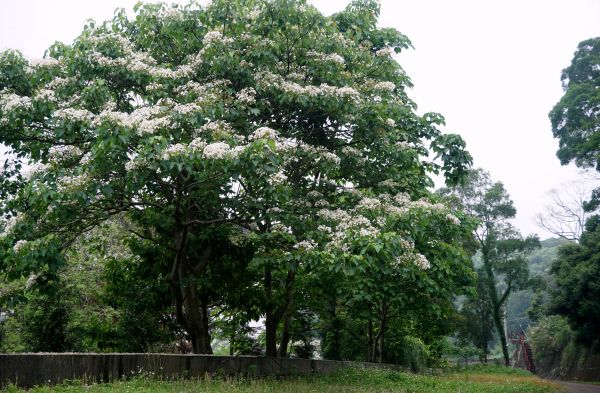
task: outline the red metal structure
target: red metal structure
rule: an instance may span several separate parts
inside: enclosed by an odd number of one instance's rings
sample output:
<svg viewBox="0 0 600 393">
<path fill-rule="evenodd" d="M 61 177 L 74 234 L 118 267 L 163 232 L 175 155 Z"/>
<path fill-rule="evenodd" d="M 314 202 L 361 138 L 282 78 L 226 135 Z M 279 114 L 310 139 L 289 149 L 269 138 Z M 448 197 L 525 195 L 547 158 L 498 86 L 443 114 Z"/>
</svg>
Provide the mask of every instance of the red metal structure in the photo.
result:
<svg viewBox="0 0 600 393">
<path fill-rule="evenodd" d="M 523 331 L 516 336 L 511 337 L 511 342 L 517 345 L 513 354 L 513 367 L 523 368 L 533 373 L 537 372 L 536 371 L 533 356 L 532 348 L 526 340 L 526 336 Z"/>
</svg>

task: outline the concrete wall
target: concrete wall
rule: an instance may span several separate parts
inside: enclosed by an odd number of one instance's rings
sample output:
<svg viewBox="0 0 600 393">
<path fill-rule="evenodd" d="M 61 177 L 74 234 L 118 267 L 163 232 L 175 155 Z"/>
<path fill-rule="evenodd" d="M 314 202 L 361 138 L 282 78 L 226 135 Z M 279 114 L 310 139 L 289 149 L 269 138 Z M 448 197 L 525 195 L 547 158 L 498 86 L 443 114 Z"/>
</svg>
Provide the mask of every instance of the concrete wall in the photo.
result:
<svg viewBox="0 0 600 393">
<path fill-rule="evenodd" d="M 573 381 L 577 381 L 600 382 L 600 354 L 588 354 L 585 350 L 584 353 L 579 352 L 571 353 L 570 357 L 564 353 L 556 353 L 553 357 L 546 359 L 538 359 L 537 368 L 537 373 L 541 376 L 546 378 Z"/>
<path fill-rule="evenodd" d="M 0 354 L 0 387 L 12 383 L 27 388 L 44 384 L 56 384 L 68 380 L 82 380 L 89 383 L 115 380 L 145 373 L 165 379 L 188 377 L 201 377 L 206 374 L 221 375 L 265 376 L 270 375 L 284 376 L 293 375 L 304 375 L 316 373 L 326 373 L 349 367 L 400 369 L 399 366 L 337 361 L 301 359 L 290 359 L 244 356 L 237 357 L 204 355 L 153 354 L 42 353 L 25 353 L 23 354 Z"/>
</svg>

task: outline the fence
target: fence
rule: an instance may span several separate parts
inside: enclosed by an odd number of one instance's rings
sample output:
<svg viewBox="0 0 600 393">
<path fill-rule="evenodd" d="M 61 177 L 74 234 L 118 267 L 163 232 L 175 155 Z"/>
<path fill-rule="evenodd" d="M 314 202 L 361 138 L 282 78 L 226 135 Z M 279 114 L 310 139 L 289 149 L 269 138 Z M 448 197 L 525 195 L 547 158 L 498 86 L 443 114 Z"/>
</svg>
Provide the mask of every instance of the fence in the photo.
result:
<svg viewBox="0 0 600 393">
<path fill-rule="evenodd" d="M 349 367 L 401 369 L 400 366 L 341 361 L 278 358 L 243 356 L 236 357 L 230 356 L 130 353 L 108 354 L 86 353 L 25 353 L 23 354 L 0 354 L 0 387 L 11 383 L 21 387 L 29 388 L 36 385 L 60 383 L 67 380 L 81 380 L 88 383 L 111 381 L 146 373 L 164 379 L 191 377 L 201 377 L 207 374 L 218 375 L 267 376 L 272 375 L 276 376 L 305 375 L 317 373 L 326 373 Z"/>
</svg>

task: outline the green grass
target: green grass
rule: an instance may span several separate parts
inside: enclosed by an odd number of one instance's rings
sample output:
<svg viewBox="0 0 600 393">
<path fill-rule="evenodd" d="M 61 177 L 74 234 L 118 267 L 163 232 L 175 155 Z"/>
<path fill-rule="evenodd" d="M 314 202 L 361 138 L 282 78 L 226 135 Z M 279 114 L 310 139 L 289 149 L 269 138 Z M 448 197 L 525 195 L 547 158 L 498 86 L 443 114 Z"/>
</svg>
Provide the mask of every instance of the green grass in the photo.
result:
<svg viewBox="0 0 600 393">
<path fill-rule="evenodd" d="M 211 392 L 215 393 L 226 392 L 265 393 L 269 392 L 296 393 L 322 392 L 327 393 L 359 392 L 372 393 L 396 392 L 417 393 L 432 392 L 447 393 L 502 393 L 506 392 L 529 393 L 556 392 L 560 391 L 558 385 L 540 379 L 524 371 L 495 366 L 470 368 L 466 371 L 452 371 L 433 376 L 419 375 L 401 372 L 377 370 L 359 370 L 347 369 L 328 375 L 289 378 L 235 379 L 214 379 L 161 381 L 138 377 L 132 380 L 86 386 L 79 383 L 66 384 L 50 387 L 46 386 L 32 389 L 31 392 L 41 393 L 50 392 L 54 393 L 63 392 L 75 393 L 80 392 L 133 392 L 138 393 L 161 392 Z M 8 387 L 7 392 L 20 392 L 15 387 Z"/>
</svg>

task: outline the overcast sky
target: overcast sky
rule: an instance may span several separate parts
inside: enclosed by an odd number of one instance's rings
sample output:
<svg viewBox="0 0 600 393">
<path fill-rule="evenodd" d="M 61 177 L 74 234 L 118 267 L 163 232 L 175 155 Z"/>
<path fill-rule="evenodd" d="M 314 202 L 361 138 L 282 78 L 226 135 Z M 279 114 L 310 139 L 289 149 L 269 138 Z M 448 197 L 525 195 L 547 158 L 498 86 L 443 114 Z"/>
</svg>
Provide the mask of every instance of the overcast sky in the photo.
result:
<svg viewBox="0 0 600 393">
<path fill-rule="evenodd" d="M 584 39 L 600 36 L 600 0 L 382 0 L 381 26 L 396 28 L 410 38 L 415 48 L 399 55 L 398 60 L 416 85 L 410 94 L 419 106 L 419 113 L 433 111 L 441 113 L 447 120 L 446 131 L 462 134 L 474 159 L 475 166 L 488 170 L 494 179 L 504 183 L 516 205 L 518 213 L 515 223 L 524 234 L 537 233 L 543 238 L 549 236 L 535 225 L 534 216 L 543 211 L 546 192 L 582 177 L 573 167 L 561 167 L 555 156 L 557 141 L 553 139 L 547 114 L 562 94 L 559 72 L 569 64 L 578 43 Z M 104 0 L 100 1 L 64 0 L 0 0 L 0 50 L 11 48 L 21 50 L 27 57 L 40 58 L 47 47 L 55 41 L 70 43 L 81 31 L 85 20 L 89 18 L 101 21 L 111 18 L 115 9 L 120 6 L 130 11 L 137 0 Z M 312 0 L 313 4 L 327 14 L 343 9 L 348 0 Z"/>
</svg>

